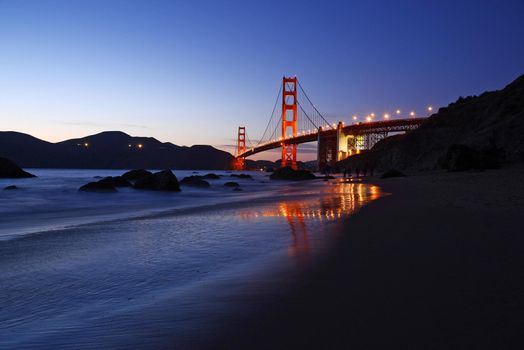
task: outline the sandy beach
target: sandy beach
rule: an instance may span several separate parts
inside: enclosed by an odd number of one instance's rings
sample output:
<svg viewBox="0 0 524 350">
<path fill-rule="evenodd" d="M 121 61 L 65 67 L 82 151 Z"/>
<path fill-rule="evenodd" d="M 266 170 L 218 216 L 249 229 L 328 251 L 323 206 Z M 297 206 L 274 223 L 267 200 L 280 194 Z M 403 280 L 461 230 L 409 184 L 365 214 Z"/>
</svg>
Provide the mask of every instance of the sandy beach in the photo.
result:
<svg viewBox="0 0 524 350">
<path fill-rule="evenodd" d="M 448 173 L 444 172 L 414 174 L 404 178 L 369 179 L 391 195 L 367 205 L 340 225 L 342 235 L 332 254 L 320 262 L 315 263 L 289 286 L 287 292 L 274 292 L 270 305 L 261 305 L 257 313 L 225 323 L 219 336 L 203 348 L 315 349 L 521 349 L 524 343 L 524 239 L 522 225 L 524 202 L 524 168 L 514 168 L 481 172 Z"/>
</svg>

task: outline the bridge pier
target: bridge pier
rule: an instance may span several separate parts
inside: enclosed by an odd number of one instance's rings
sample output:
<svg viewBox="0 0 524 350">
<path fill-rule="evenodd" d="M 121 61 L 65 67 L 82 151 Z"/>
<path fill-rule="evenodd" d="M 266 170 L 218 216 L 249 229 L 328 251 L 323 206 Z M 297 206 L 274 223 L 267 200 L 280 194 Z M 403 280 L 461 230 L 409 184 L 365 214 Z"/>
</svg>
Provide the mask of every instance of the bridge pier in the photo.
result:
<svg viewBox="0 0 524 350">
<path fill-rule="evenodd" d="M 327 166 L 331 166 L 335 164 L 337 160 L 338 140 L 337 135 L 329 135 L 323 131 L 322 127 L 319 127 L 318 132 L 317 160 L 318 164 L 318 170 L 323 171 Z"/>
</svg>

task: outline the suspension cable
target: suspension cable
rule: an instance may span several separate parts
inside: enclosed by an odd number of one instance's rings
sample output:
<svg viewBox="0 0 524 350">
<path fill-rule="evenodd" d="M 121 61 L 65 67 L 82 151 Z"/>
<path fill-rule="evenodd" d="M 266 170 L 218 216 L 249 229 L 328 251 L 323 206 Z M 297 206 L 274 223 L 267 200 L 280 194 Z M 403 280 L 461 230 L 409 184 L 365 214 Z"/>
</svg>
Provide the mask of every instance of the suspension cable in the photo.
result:
<svg viewBox="0 0 524 350">
<path fill-rule="evenodd" d="M 275 102 L 271 115 L 270 119 L 261 138 L 257 144 L 257 146 L 261 144 L 263 141 L 267 131 L 273 119 L 274 113 L 276 109 L 278 102 L 282 92 L 282 85 L 280 85 L 279 91 L 276 98 Z"/>
<path fill-rule="evenodd" d="M 297 82 L 299 87 L 303 93 L 306 98 L 314 109 L 328 126 L 331 128 L 332 128 L 331 124 L 325 119 L 323 115 L 319 112 L 310 99 L 301 85 L 298 79 L 297 78 Z"/>
</svg>

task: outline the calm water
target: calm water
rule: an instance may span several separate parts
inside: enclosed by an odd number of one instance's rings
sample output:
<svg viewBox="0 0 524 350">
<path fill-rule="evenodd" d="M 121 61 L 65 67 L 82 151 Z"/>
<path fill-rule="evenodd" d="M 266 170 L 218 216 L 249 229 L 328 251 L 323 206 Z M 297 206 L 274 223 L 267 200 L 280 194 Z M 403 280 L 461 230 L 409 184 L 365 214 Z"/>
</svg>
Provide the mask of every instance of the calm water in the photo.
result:
<svg viewBox="0 0 524 350">
<path fill-rule="evenodd" d="M 221 180 L 210 180 L 211 189 L 194 189 L 183 187 L 182 193 L 158 193 L 123 189 L 114 194 L 81 193 L 76 190 L 94 177 L 121 174 L 122 171 L 96 170 L 35 170 L 39 178 L 19 180 L 0 180 L 0 188 L 14 183 L 22 189 L 15 191 L 0 191 L 0 348 L 26 349 L 35 348 L 183 348 L 212 333 L 218 323 L 241 304 L 247 310 L 252 301 L 272 296 L 308 258 L 324 254 L 333 240 L 335 223 L 381 195 L 379 187 L 357 183 L 344 183 L 339 180 L 326 182 L 318 180 L 302 183 L 270 182 L 266 173 L 251 172 L 253 179 L 234 179 L 223 171 Z M 234 192 L 222 184 L 231 180 L 239 182 L 244 191 Z M 178 179 L 193 173 L 189 171 L 176 171 Z"/>
</svg>

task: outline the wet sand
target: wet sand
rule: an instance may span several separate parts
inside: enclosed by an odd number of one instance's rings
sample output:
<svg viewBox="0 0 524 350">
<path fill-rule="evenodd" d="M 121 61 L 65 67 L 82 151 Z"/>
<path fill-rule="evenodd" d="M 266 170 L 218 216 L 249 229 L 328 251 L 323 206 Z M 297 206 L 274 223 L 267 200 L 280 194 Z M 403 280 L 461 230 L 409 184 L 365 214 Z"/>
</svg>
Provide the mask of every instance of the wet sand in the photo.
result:
<svg viewBox="0 0 524 350">
<path fill-rule="evenodd" d="M 279 289 L 269 292 L 271 302 L 260 303 L 246 315 L 224 321 L 216 338 L 193 344 L 198 348 L 317 349 L 522 349 L 524 341 L 524 168 L 472 173 L 438 173 L 411 175 L 405 178 L 369 179 L 391 195 L 369 204 L 340 225 L 341 237 L 331 255 L 321 261 L 317 261 Z M 251 308 L 254 300 L 247 300 L 245 306 Z"/>
</svg>

